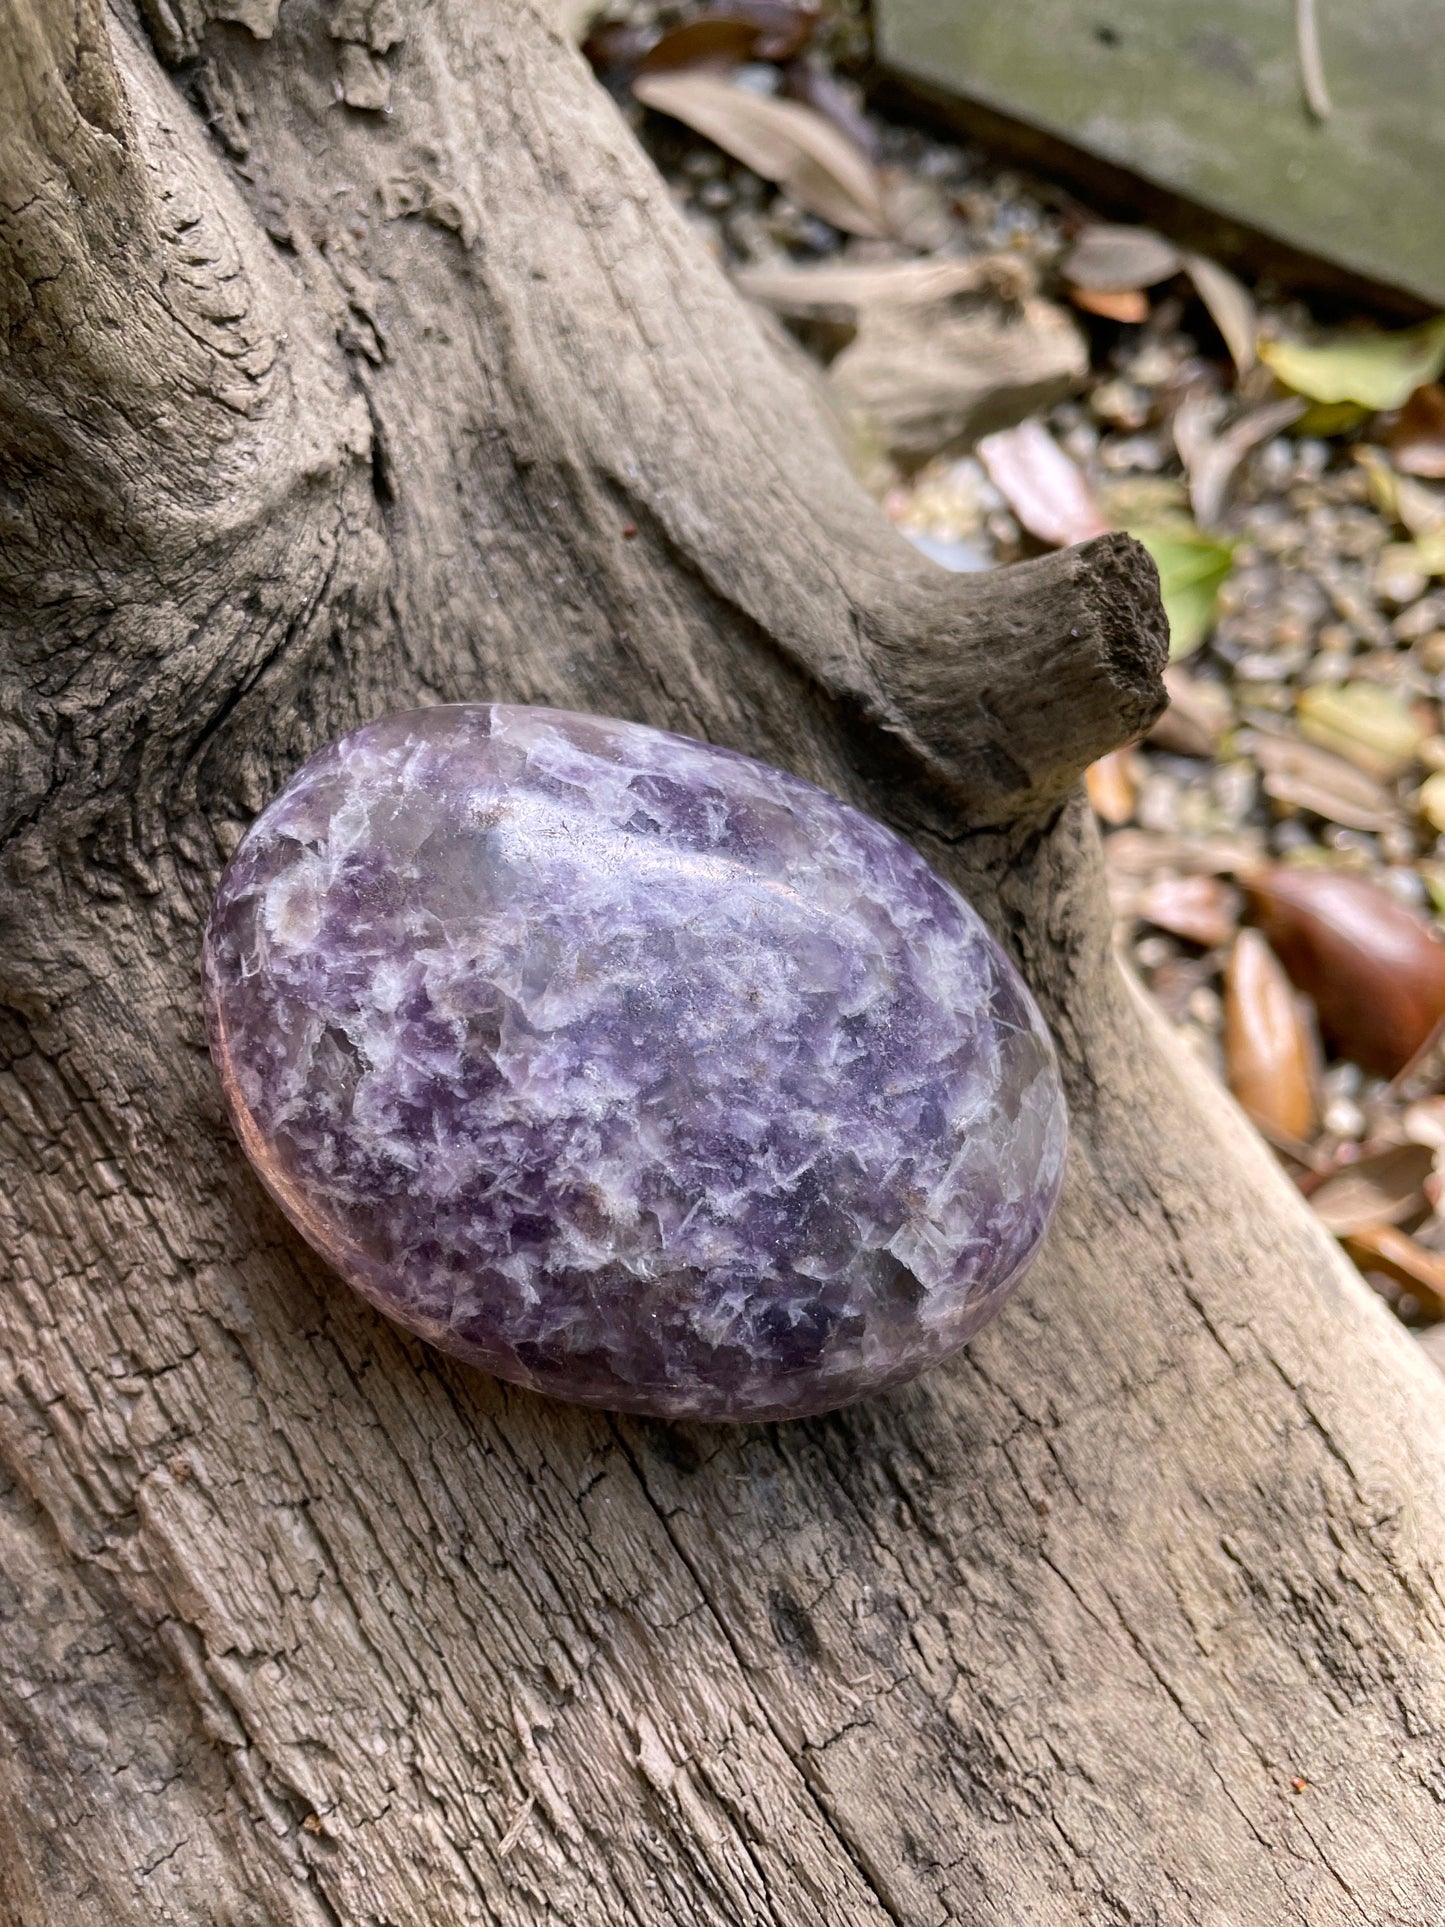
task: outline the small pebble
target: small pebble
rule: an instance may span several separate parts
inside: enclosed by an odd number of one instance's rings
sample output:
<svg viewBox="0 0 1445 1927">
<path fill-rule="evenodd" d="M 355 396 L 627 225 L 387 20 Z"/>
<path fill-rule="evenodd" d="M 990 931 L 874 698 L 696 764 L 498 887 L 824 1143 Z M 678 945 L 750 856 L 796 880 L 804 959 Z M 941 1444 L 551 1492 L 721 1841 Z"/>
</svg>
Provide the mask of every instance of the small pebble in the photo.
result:
<svg viewBox="0 0 1445 1927">
<path fill-rule="evenodd" d="M 1325 1107 L 1322 1118 L 1325 1130 L 1339 1137 L 1356 1141 L 1364 1135 L 1366 1124 L 1365 1113 L 1359 1104 L 1348 1098 L 1341 1097 L 1331 1100 Z"/>
</svg>

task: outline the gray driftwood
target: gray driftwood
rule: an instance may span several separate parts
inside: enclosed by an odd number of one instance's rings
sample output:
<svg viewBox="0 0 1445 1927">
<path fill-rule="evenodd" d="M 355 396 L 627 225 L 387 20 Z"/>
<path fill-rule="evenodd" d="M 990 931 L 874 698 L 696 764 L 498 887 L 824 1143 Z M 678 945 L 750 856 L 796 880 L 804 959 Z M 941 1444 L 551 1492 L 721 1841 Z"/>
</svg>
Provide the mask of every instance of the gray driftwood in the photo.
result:
<svg viewBox="0 0 1445 1927">
<path fill-rule="evenodd" d="M 1444 1483 L 1439 1385 L 1323 1237 L 1231 1110 L 1156 1035 L 1111 962 L 1097 848 L 1074 789 L 1083 766 L 1145 725 L 1159 704 L 1160 622 L 1147 562 L 1120 537 L 978 582 L 947 578 L 905 549 L 847 477 L 804 396 L 679 218 L 615 110 L 542 12 L 466 0 L 148 0 L 144 23 L 87 0 L 0 3 L 0 457 L 4 911 L 0 1068 L 5 1276 L 0 1302 L 0 1915 L 18 1927 L 145 1924 L 764 1923 L 1437 1927 L 1445 1917 Z M 221 862 L 258 806 L 322 739 L 388 706 L 495 696 L 625 713 L 772 757 L 885 815 L 981 902 L 1044 998 L 1066 1062 L 1076 1133 L 1067 1202 L 1045 1263 L 967 1355 L 903 1392 L 819 1422 L 738 1430 L 611 1421 L 514 1392 L 399 1337 L 315 1263 L 262 1197 L 223 1127 L 197 1011 L 197 931 Z"/>
</svg>

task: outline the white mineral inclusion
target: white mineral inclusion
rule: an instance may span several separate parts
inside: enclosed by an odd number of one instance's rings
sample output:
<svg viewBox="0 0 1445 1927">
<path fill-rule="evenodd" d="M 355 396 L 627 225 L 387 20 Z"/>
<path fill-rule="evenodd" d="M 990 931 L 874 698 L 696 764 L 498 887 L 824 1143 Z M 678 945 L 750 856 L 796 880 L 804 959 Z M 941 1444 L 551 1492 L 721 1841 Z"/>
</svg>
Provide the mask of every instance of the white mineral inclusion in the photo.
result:
<svg viewBox="0 0 1445 1927">
<path fill-rule="evenodd" d="M 774 1418 L 823 1411 L 905 1379 L 959 1347 L 998 1306 L 1043 1239 L 1061 1184 L 1067 1128 L 1053 1051 L 1030 993 L 970 906 L 890 830 L 813 786 L 748 758 L 636 724 L 536 708 L 458 704 L 390 716 L 326 747 L 260 816 L 224 874 L 205 935 L 205 989 L 213 1052 L 241 1142 L 270 1190 L 307 1239 L 383 1311 L 429 1340 L 505 1378 L 586 1404 L 672 1416 Z"/>
</svg>

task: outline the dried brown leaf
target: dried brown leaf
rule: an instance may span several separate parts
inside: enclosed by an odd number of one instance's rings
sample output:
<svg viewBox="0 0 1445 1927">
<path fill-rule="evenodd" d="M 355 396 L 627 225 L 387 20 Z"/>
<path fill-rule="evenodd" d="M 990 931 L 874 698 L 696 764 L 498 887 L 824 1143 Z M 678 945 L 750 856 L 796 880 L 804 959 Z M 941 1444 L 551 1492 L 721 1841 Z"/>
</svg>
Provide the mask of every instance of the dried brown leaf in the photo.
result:
<svg viewBox="0 0 1445 1927">
<path fill-rule="evenodd" d="M 1206 529 L 1218 523 L 1233 475 L 1249 449 L 1271 438 L 1300 417 L 1305 405 L 1297 398 L 1283 398 L 1246 411 L 1221 431 L 1217 426 L 1225 404 L 1201 389 L 1190 389 L 1171 418 L 1173 436 L 1188 477 L 1191 502 L 1197 522 Z"/>
<path fill-rule="evenodd" d="M 1396 1228 L 1379 1226 L 1351 1233 L 1342 1240 L 1346 1252 L 1362 1272 L 1380 1274 L 1403 1288 L 1415 1298 L 1427 1316 L 1437 1320 L 1445 1317 L 1445 1260 Z"/>
<path fill-rule="evenodd" d="M 1260 932 L 1249 929 L 1240 931 L 1225 972 L 1225 1047 L 1229 1086 L 1249 1115 L 1270 1132 L 1297 1141 L 1309 1139 L 1316 1120 L 1313 1053 L 1308 1030 L 1287 975 Z"/>
<path fill-rule="evenodd" d="M 757 43 L 757 31 L 750 23 L 735 17 L 712 17 L 704 16 L 687 22 L 663 34 L 652 46 L 639 64 L 638 73 L 647 74 L 702 68 L 725 71 L 751 59 Z"/>
<path fill-rule="evenodd" d="M 1397 1225 L 1425 1209 L 1424 1185 L 1432 1170 L 1433 1152 L 1419 1143 L 1384 1147 L 1330 1173 L 1308 1193 L 1311 1208 L 1329 1230 L 1340 1237 L 1381 1225 Z"/>
<path fill-rule="evenodd" d="M 1201 300 L 1215 323 L 1238 372 L 1244 376 L 1257 362 L 1258 317 L 1253 298 L 1241 282 L 1215 262 L 1197 253 L 1185 253 L 1183 264 Z"/>
<path fill-rule="evenodd" d="M 1149 741 L 1177 754 L 1208 758 L 1216 754 L 1233 720 L 1233 707 L 1227 692 L 1218 684 L 1193 678 L 1180 664 L 1167 665 L 1163 677 L 1170 705 L 1149 732 Z"/>
<path fill-rule="evenodd" d="M 1132 289 L 1115 290 L 1093 289 L 1069 284 L 1068 293 L 1073 305 L 1084 311 L 1122 324 L 1137 325 L 1147 322 L 1151 310 L 1148 297 L 1143 291 Z"/>
<path fill-rule="evenodd" d="M 1252 912 L 1295 984 L 1313 1000 L 1323 1025 L 1346 1056 L 1380 1075 L 1395 1076 L 1429 1040 L 1445 1013 L 1445 945 L 1389 891 L 1366 878 L 1334 871 L 1274 866 L 1243 878 Z"/>
<path fill-rule="evenodd" d="M 874 165 L 839 129 L 813 109 L 798 102 L 753 94 L 705 70 L 640 74 L 632 87 L 635 97 L 654 110 L 668 114 L 709 139 L 758 174 L 784 188 L 799 205 L 845 231 L 868 237 L 881 237 L 888 229 L 880 185 Z"/>
<path fill-rule="evenodd" d="M 1137 799 L 1131 751 L 1116 750 L 1097 760 L 1086 772 L 1086 786 L 1091 808 L 1105 822 L 1114 826 L 1121 826 L 1129 822 L 1133 815 Z"/>
<path fill-rule="evenodd" d="M 1237 932 L 1242 905 L 1241 894 L 1215 875 L 1160 876 L 1138 897 L 1135 914 L 1160 928 L 1206 948 L 1215 948 L 1228 944 Z"/>
<path fill-rule="evenodd" d="M 747 19 L 756 26 L 759 35 L 753 56 L 762 61 L 787 62 L 799 56 L 809 44 L 822 17 L 822 6 L 789 4 L 789 0 L 722 0 L 722 4 L 709 8 L 709 13 L 721 13 Z"/>
<path fill-rule="evenodd" d="M 1174 244 L 1147 227 L 1098 222 L 1085 229 L 1064 258 L 1061 273 L 1080 290 L 1109 292 L 1136 291 L 1149 288 L 1179 272 L 1182 257 Z"/>
<path fill-rule="evenodd" d="M 1332 752 L 1292 737 L 1253 730 L 1241 734 L 1240 745 L 1254 756 L 1266 794 L 1277 801 L 1309 811 L 1343 827 L 1374 833 L 1382 832 L 1398 819 L 1392 796 L 1378 781 Z"/>
<path fill-rule="evenodd" d="M 1445 388 L 1437 382 L 1416 389 L 1385 438 L 1395 465 L 1401 472 L 1428 479 L 1445 479 Z"/>
<path fill-rule="evenodd" d="M 734 279 L 741 292 L 791 320 L 860 326 L 867 315 L 882 310 L 936 311 L 946 306 L 966 306 L 968 296 L 983 302 L 1001 298 L 1017 302 L 1033 292 L 1033 278 L 1015 257 L 984 255 L 966 259 L 894 261 L 878 263 L 833 262 L 816 267 L 770 266 L 741 268 Z"/>
<path fill-rule="evenodd" d="M 783 90 L 787 96 L 814 109 L 829 121 L 872 161 L 878 158 L 878 135 L 874 125 L 852 96 L 817 57 L 811 55 L 791 61 L 783 71 Z"/>
<path fill-rule="evenodd" d="M 711 6 L 689 20 L 663 33 L 643 58 L 639 71 L 653 73 L 706 65 L 731 66 L 746 61 L 783 61 L 793 59 L 807 45 L 821 15 L 816 9 L 793 7 L 780 0 L 728 0 L 727 4 Z"/>
<path fill-rule="evenodd" d="M 1398 465 L 1392 465 L 1378 449 L 1367 444 L 1358 446 L 1352 451 L 1356 460 L 1366 472 L 1372 499 L 1382 514 L 1397 522 L 1413 537 L 1427 541 L 1438 540 L 1445 531 L 1445 494 L 1399 471 Z"/>
<path fill-rule="evenodd" d="M 1029 421 L 980 441 L 977 452 L 989 476 L 1023 526 L 1042 541 L 1061 548 L 1106 532 L 1109 526 L 1078 467 L 1039 422 Z"/>
<path fill-rule="evenodd" d="M 1106 864 L 1111 874 L 1127 877 L 1148 877 L 1163 869 L 1201 875 L 1254 872 L 1263 862 L 1264 842 L 1259 832 L 1243 832 L 1235 835 L 1193 836 L 1126 828 L 1108 837 L 1104 844 Z"/>
<path fill-rule="evenodd" d="M 618 87 L 628 82 L 657 39 L 655 29 L 626 22 L 605 21 L 592 25 L 581 45 L 581 51 L 593 69 L 604 80 Z"/>
</svg>

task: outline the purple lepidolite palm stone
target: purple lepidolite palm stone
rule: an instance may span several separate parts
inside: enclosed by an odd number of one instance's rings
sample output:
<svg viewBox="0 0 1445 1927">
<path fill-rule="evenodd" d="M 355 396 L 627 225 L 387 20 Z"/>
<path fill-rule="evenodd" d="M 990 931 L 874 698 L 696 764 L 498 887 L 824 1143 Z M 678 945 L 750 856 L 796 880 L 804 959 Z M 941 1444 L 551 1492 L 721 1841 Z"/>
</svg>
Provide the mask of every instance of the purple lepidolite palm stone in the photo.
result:
<svg viewBox="0 0 1445 1927">
<path fill-rule="evenodd" d="M 461 704 L 390 716 L 330 745 L 307 764 L 257 820 L 223 876 L 205 936 L 204 969 L 212 1048 L 239 1136 L 266 1185 L 306 1238 L 379 1308 L 425 1338 L 508 1379 L 591 1405 L 676 1416 L 779 1417 L 822 1411 L 911 1376 L 956 1349 L 998 1305 L 1042 1239 L 1061 1183 L 1066 1123 L 1052 1047 L 1025 985 L 967 903 L 885 827 L 805 782 L 745 757 L 640 725 L 537 708 Z"/>
</svg>

